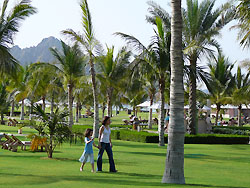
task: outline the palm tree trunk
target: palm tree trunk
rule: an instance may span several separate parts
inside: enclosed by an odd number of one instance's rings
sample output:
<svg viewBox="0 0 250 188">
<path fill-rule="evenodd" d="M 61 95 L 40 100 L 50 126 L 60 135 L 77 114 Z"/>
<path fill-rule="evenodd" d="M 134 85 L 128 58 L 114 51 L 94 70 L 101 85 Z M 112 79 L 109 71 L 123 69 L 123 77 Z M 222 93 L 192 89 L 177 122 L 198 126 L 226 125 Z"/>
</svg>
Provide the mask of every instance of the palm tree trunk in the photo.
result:
<svg viewBox="0 0 250 188">
<path fill-rule="evenodd" d="M 102 119 L 104 119 L 105 113 L 105 108 L 106 110 L 105 103 L 106 102 L 103 102 L 102 109 Z"/>
<path fill-rule="evenodd" d="M 24 120 L 24 99 L 22 99 L 21 109 L 21 113 L 20 118 L 22 120 Z M 32 106 L 31 107 L 32 109 Z"/>
<path fill-rule="evenodd" d="M 29 120 L 32 120 L 33 109 L 33 105 L 34 105 L 33 99 L 31 99 L 31 104 L 30 109 Z"/>
<path fill-rule="evenodd" d="M 165 145 L 164 140 L 164 124 L 165 112 L 164 108 L 165 104 L 165 99 L 164 95 L 165 85 L 165 78 L 162 74 L 161 76 L 161 79 L 159 80 L 160 90 L 160 99 L 161 103 L 159 117 L 158 127 L 159 139 L 159 146 L 163 146 Z"/>
<path fill-rule="evenodd" d="M 185 133 L 184 128 L 184 98 L 183 75 L 183 70 L 182 47 L 182 29 L 181 6 L 181 0 L 171 0 L 172 13 L 171 26 L 171 48 L 170 52 L 171 58 L 171 74 L 170 97 L 170 114 L 171 116 L 169 124 L 168 133 L 168 143 L 166 160 L 166 164 L 164 174 L 162 179 L 162 183 L 166 183 L 185 184 L 184 169 L 184 137 Z"/>
<path fill-rule="evenodd" d="M 69 119 L 68 124 L 69 122 L 69 127 L 72 128 L 73 122 L 73 113 L 72 104 L 73 102 L 72 97 L 73 99 L 72 94 L 73 90 L 71 89 L 73 89 L 71 84 L 68 84 L 68 103 L 69 107 L 68 105 L 69 113 Z"/>
<path fill-rule="evenodd" d="M 150 108 L 149 111 L 149 116 L 148 125 L 148 129 L 152 129 L 152 108 Z M 154 96 L 150 95 L 150 106 L 154 105 L 153 104 L 153 97 Z"/>
<path fill-rule="evenodd" d="M 107 102 L 108 116 L 111 117 L 112 115 L 112 100 L 113 88 L 108 88 L 107 91 Z"/>
<path fill-rule="evenodd" d="M 48 158 L 52 158 L 53 152 L 53 143 L 52 138 L 50 135 L 50 140 L 48 152 Z"/>
<path fill-rule="evenodd" d="M 45 111 L 45 105 L 46 107 L 45 101 L 45 97 L 43 95 L 42 100 L 43 104 L 42 105 L 42 110 Z"/>
<path fill-rule="evenodd" d="M 54 91 L 52 92 L 51 105 L 51 110 L 50 114 L 53 114 L 54 106 Z"/>
<path fill-rule="evenodd" d="M 5 124 L 4 119 L 4 114 L 5 113 L 1 112 L 1 123 L 0 124 L 4 125 Z"/>
<path fill-rule="evenodd" d="M 79 106 L 78 117 L 81 118 L 82 118 L 81 112 L 82 108 L 82 106 L 80 102 L 79 101 Z"/>
<path fill-rule="evenodd" d="M 14 111 L 15 103 L 14 99 L 11 103 L 11 109 L 10 116 L 13 117 L 14 115 Z"/>
<path fill-rule="evenodd" d="M 98 100 L 97 96 L 96 79 L 95 70 L 93 61 L 92 57 L 93 58 L 91 54 L 90 57 L 90 62 L 89 60 L 90 65 L 90 69 L 92 81 L 93 98 L 94 100 L 94 116 L 93 131 L 93 135 L 96 139 L 98 137 L 99 127 L 99 117 Z"/>
<path fill-rule="evenodd" d="M 241 119 L 241 115 L 242 105 L 239 105 L 238 108 L 238 126 L 241 127 L 242 125 Z"/>
<path fill-rule="evenodd" d="M 76 113 L 75 120 L 78 124 L 79 120 L 79 96 L 77 99 L 76 108 Z"/>
<path fill-rule="evenodd" d="M 190 62 L 191 71 L 189 77 L 190 84 L 189 91 L 189 111 L 188 128 L 188 133 L 191 134 L 196 134 L 196 125 L 197 117 L 196 100 L 196 60 L 197 62 L 196 58 L 193 58 Z"/>
<path fill-rule="evenodd" d="M 216 105 L 216 113 L 215 126 L 219 125 L 218 124 L 219 115 L 220 109 L 220 105 L 218 102 Z"/>
</svg>

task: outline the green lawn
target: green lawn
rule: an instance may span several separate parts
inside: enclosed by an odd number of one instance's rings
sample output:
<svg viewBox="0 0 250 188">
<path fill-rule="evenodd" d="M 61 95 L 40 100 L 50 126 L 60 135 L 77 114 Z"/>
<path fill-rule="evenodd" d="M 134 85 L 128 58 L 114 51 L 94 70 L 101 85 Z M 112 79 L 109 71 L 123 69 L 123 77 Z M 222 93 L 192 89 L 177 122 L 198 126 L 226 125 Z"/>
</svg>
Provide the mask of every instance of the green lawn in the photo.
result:
<svg viewBox="0 0 250 188">
<path fill-rule="evenodd" d="M 0 149 L 0 181 L 3 186 L 7 188 L 12 187 L 21 187 L 25 188 L 34 187 L 61 187 L 83 187 L 94 188 L 98 187 L 102 188 L 149 187 L 213 187 L 233 188 L 249 187 L 250 183 L 249 177 L 250 167 L 250 156 L 249 158 L 250 149 L 249 145 L 185 145 L 185 171 L 186 185 L 176 185 L 160 184 L 165 165 L 166 147 L 158 147 L 157 144 L 149 144 L 133 142 L 119 141 L 114 140 L 113 145 L 114 157 L 118 173 L 108 173 L 109 166 L 106 154 L 104 154 L 104 160 L 103 173 L 91 173 L 91 168 L 89 163 L 87 163 L 83 172 L 79 172 L 80 162 L 77 162 L 83 151 L 83 146 L 80 142 L 75 145 L 64 144 L 59 148 L 57 148 L 54 154 L 54 159 L 48 159 L 46 153 L 40 152 L 21 151 L 15 152 Z M 98 151 L 94 147 L 94 155 L 96 160 Z"/>
</svg>

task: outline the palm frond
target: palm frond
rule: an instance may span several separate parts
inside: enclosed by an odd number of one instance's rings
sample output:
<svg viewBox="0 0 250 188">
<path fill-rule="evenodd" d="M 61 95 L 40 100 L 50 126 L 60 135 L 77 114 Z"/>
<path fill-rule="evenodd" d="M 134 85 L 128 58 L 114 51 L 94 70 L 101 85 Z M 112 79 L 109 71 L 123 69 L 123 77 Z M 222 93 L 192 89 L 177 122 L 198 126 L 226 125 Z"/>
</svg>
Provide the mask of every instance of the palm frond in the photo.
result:
<svg viewBox="0 0 250 188">
<path fill-rule="evenodd" d="M 133 36 L 125 34 L 120 32 L 115 32 L 117 33 L 113 33 L 117 36 L 119 36 L 126 41 L 128 45 L 131 45 L 134 49 L 140 53 L 144 51 L 148 52 L 146 51 L 148 51 L 146 47 L 136 38 Z"/>
</svg>

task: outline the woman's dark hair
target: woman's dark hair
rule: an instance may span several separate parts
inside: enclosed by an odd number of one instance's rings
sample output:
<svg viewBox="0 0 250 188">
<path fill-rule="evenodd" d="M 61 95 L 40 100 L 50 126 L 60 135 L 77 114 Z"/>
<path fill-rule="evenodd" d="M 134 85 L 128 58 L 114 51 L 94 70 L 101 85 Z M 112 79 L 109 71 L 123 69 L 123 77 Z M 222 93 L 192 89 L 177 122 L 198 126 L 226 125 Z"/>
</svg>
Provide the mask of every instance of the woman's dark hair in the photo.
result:
<svg viewBox="0 0 250 188">
<path fill-rule="evenodd" d="M 111 118 L 109 116 L 105 116 L 102 122 L 102 125 L 106 125 L 106 122 Z"/>
<path fill-rule="evenodd" d="M 84 134 L 85 137 L 89 137 L 91 132 L 93 132 L 93 130 L 89 128 L 87 128 Z"/>
</svg>

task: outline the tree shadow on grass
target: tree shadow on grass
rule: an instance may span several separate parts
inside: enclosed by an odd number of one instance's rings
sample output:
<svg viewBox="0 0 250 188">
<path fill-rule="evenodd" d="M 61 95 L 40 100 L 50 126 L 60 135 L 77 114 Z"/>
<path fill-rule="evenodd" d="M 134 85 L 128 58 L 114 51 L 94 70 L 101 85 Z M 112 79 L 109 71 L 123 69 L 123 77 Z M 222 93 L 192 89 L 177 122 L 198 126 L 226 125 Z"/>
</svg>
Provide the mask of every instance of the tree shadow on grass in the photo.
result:
<svg viewBox="0 0 250 188">
<path fill-rule="evenodd" d="M 126 153 L 138 155 L 142 155 L 155 156 L 162 156 L 166 157 L 166 153 L 162 153 L 150 152 L 134 152 L 130 151 L 132 152 L 126 151 L 122 151 L 118 150 L 120 151 L 116 151 L 122 153 Z"/>
<path fill-rule="evenodd" d="M 31 174 L 22 174 L 14 173 L 16 174 L 0 173 L 1 177 L 11 177 L 15 178 L 20 177 L 25 180 L 22 183 L 22 185 L 47 185 L 52 184 L 63 181 L 71 181 L 73 186 L 73 182 L 83 182 L 83 184 L 92 182 L 102 185 L 115 185 L 120 186 L 122 185 L 132 187 L 138 187 L 136 186 L 145 187 L 163 187 L 167 186 L 171 187 L 174 185 L 174 186 L 187 187 L 204 187 L 231 188 L 246 188 L 248 187 L 228 186 L 219 186 L 200 184 L 185 184 L 185 185 L 163 184 L 160 182 L 161 180 L 161 176 L 157 176 L 148 174 L 143 174 L 131 173 L 119 172 L 114 174 L 112 173 L 107 173 L 103 172 L 105 173 L 99 173 L 94 176 L 91 176 L 87 175 L 83 177 L 82 175 L 76 176 L 50 176 L 52 175 L 44 176 L 38 176 Z M 159 182 L 147 182 L 143 179 L 148 179 L 150 178 L 159 178 Z M 11 182 L 9 182 L 8 185 L 11 185 Z M 32 181 L 28 181 L 29 178 Z M 24 178 L 28 178 L 27 180 Z"/>
<path fill-rule="evenodd" d="M 201 158 L 206 157 L 209 155 L 201 154 L 184 154 L 184 158 Z"/>
<path fill-rule="evenodd" d="M 121 142 L 115 142 L 114 147 L 117 146 L 127 147 L 132 148 L 140 148 L 155 149 L 162 149 L 166 150 L 166 146 L 164 147 L 160 147 L 156 144 L 158 143 L 142 143 L 138 142 L 138 145 L 136 142 L 128 141 L 125 141 Z"/>
</svg>

